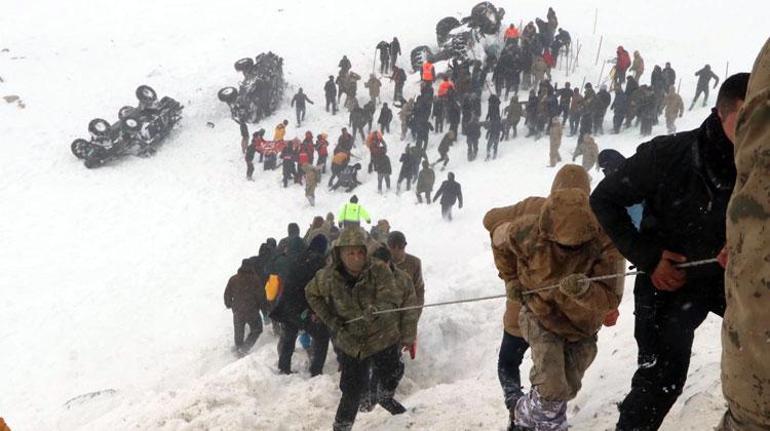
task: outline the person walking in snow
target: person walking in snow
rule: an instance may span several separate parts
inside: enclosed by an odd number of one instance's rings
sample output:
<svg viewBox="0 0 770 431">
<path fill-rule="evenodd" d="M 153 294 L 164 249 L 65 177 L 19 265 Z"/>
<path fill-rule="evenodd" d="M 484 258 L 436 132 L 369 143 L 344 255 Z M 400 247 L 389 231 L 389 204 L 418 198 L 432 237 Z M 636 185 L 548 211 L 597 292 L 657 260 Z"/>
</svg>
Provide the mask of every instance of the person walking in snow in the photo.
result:
<svg viewBox="0 0 770 431">
<path fill-rule="evenodd" d="M 393 114 L 389 107 L 387 103 L 383 103 L 380 113 L 378 117 L 377 123 L 380 127 L 381 131 L 384 133 L 390 133 L 390 124 L 393 118 Z"/>
<path fill-rule="evenodd" d="M 453 144 L 455 140 L 454 132 L 450 130 L 444 136 L 438 146 L 438 150 L 440 157 L 431 165 L 435 167 L 438 163 L 443 161 L 443 165 L 441 169 L 443 171 L 446 167 L 449 160 L 448 153 L 450 148 Z"/>
<path fill-rule="evenodd" d="M 390 58 L 390 44 L 385 41 L 380 41 L 376 46 L 376 51 L 380 52 L 379 53 L 380 64 L 380 74 L 385 75 L 389 73 L 389 69 L 391 65 Z"/>
<path fill-rule="evenodd" d="M 359 201 L 357 196 L 353 195 L 350 199 L 340 210 L 337 218 L 339 225 L 343 228 L 352 227 L 350 226 L 361 227 L 361 221 L 363 220 L 370 224 L 371 223 L 371 219 L 366 209 L 358 203 Z"/>
<path fill-rule="evenodd" d="M 603 323 L 614 324 L 615 313 L 622 296 L 623 280 L 588 281 L 588 278 L 614 274 L 623 270 L 623 259 L 599 226 L 591 211 L 588 195 L 590 184 L 587 174 L 574 164 L 560 169 L 548 198 L 530 197 L 513 206 L 491 210 L 484 218 L 484 224 L 492 237 L 494 258 L 501 278 L 505 281 L 508 302 L 506 308 L 505 329 L 498 370 L 511 420 L 509 430 L 567 430 L 567 402 L 575 398 L 580 388 L 583 375 L 594 359 L 597 351 L 596 336 Z M 531 389 L 526 395 L 522 392 L 518 368 L 528 344 L 531 349 L 533 366 L 530 372 Z"/>
<path fill-rule="evenodd" d="M 294 96 L 291 102 L 291 106 L 296 108 L 297 126 L 300 127 L 301 125 L 301 121 L 304 121 L 305 117 L 306 109 L 306 103 L 314 104 L 303 92 L 303 88 L 299 88 L 298 92 Z"/>
<path fill-rule="evenodd" d="M 701 94 L 704 94 L 703 105 L 701 106 L 705 107 L 707 103 L 709 95 L 709 86 L 711 79 L 715 79 L 714 88 L 715 90 L 719 84 L 719 77 L 713 73 L 709 64 L 706 64 L 703 68 L 696 72 L 694 76 L 698 76 L 698 80 L 696 86 L 696 93 L 689 109 L 692 110 Z"/>
<path fill-rule="evenodd" d="M 394 415 L 404 413 L 405 409 L 393 396 L 403 374 L 403 364 L 400 359 L 400 349 L 404 335 L 400 329 L 400 313 L 373 314 L 377 311 L 397 308 L 404 303 L 404 294 L 391 270 L 383 263 L 373 261 L 367 251 L 366 233 L 358 226 L 350 226 L 343 230 L 332 252 L 332 263 L 320 270 L 306 287 L 306 298 L 311 308 L 321 321 L 328 326 L 332 334 L 340 365 L 340 389 L 342 393 L 335 416 L 333 431 L 351 431 L 362 400 L 367 391 L 369 370 L 372 370 L 379 389 L 378 404 Z"/>
<path fill-rule="evenodd" d="M 456 182 L 454 173 L 450 172 L 447 177 L 447 180 L 443 181 L 441 185 L 433 197 L 433 200 L 440 200 L 441 209 L 443 218 L 448 221 L 452 221 L 452 215 L 451 210 L 455 203 L 459 204 L 458 208 L 462 210 L 463 204 L 463 198 L 460 184 Z"/>
<path fill-rule="evenodd" d="M 431 204 L 431 194 L 435 180 L 435 174 L 429 163 L 426 161 L 422 161 L 422 170 L 419 171 L 416 188 L 417 199 L 419 203 L 423 202 L 421 195 L 425 195 L 426 204 Z"/>
<path fill-rule="evenodd" d="M 326 112 L 329 112 L 331 106 L 332 115 L 336 115 L 337 109 L 337 87 L 333 76 L 329 74 L 329 78 L 324 85 L 325 101 L 326 102 L 325 107 Z"/>
<path fill-rule="evenodd" d="M 719 265 L 713 264 L 684 269 L 675 268 L 677 264 L 716 257 L 724 247 L 728 203 L 736 181 L 736 170 L 734 156 L 737 118 L 745 97 L 749 73 L 732 75 L 721 85 L 716 108 L 696 130 L 658 137 L 639 146 L 635 154 L 627 159 L 616 172 L 604 178 L 595 189 L 591 197 L 593 213 L 624 256 L 644 273 L 636 276 L 634 291 L 635 301 L 646 304 L 647 312 L 636 314 L 634 334 L 638 344 L 638 367 L 631 383 L 631 391 L 619 406 L 620 415 L 616 430 L 657 430 L 685 387 L 695 332 L 710 312 L 722 317 L 725 309 L 725 272 Z M 633 225 L 626 208 L 644 201 L 644 213 L 639 232 Z"/>
<path fill-rule="evenodd" d="M 235 353 L 241 356 L 246 355 L 256 342 L 263 330 L 263 323 L 260 313 L 265 291 L 260 283 L 261 277 L 256 272 L 254 267 L 248 259 L 244 259 L 237 273 L 230 278 L 224 292 L 224 303 L 226 308 L 232 310 L 233 316 Z M 249 326 L 249 335 L 244 340 L 246 324 Z"/>
</svg>

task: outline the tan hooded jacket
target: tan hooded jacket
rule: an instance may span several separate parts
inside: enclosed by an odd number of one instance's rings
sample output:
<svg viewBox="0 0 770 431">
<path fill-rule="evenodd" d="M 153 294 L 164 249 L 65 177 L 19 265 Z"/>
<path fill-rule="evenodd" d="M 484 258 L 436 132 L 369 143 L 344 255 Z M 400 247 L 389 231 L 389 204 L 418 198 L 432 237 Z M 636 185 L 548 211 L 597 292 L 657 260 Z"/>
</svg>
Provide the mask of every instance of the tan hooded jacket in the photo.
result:
<svg viewBox="0 0 770 431">
<path fill-rule="evenodd" d="M 511 223 L 521 217 L 528 215 L 539 215 L 547 199 L 542 197 L 529 197 L 514 205 L 491 209 L 485 216 L 483 220 L 484 227 L 490 232 L 494 260 L 499 272 L 499 277 L 505 282 L 507 295 L 506 310 L 504 317 L 504 325 L 505 331 L 512 335 L 521 336 L 518 320 L 521 305 L 515 291 L 520 285 L 518 275 L 518 260 L 514 252 L 508 245 L 508 237 Z M 559 190 L 577 188 L 586 193 L 590 193 L 590 180 L 585 170 L 577 165 L 572 164 L 563 166 L 557 173 L 552 184 L 551 194 Z M 600 236 L 604 248 L 609 250 L 610 239 L 602 232 Z M 618 279 L 614 288 L 622 293 L 623 279 Z M 622 258 L 616 269 L 622 272 Z"/>
</svg>

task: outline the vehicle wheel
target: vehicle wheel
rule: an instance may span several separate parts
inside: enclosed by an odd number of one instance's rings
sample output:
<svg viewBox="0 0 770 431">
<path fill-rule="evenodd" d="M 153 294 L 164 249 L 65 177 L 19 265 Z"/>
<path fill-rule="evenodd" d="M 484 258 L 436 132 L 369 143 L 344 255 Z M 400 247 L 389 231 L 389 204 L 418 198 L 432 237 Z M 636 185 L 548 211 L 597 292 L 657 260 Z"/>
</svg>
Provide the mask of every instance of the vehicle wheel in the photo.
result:
<svg viewBox="0 0 770 431">
<path fill-rule="evenodd" d="M 84 159 L 87 155 L 89 150 L 90 143 L 84 139 L 77 139 L 71 143 L 71 150 L 74 155 L 80 159 Z"/>
<path fill-rule="evenodd" d="M 110 131 L 110 125 L 107 121 L 103 119 L 98 118 L 93 120 L 89 123 L 88 128 L 89 132 L 94 136 L 99 137 L 103 137 L 108 135 Z"/>
<path fill-rule="evenodd" d="M 241 72 L 246 72 L 250 70 L 254 65 L 254 61 L 252 58 L 246 57 L 248 58 L 243 58 L 235 62 L 234 67 L 236 71 Z"/>
<path fill-rule="evenodd" d="M 97 167 L 100 166 L 101 163 L 97 160 L 93 159 L 86 159 L 84 163 L 85 167 L 89 169 L 92 169 Z"/>
<path fill-rule="evenodd" d="M 423 45 L 415 48 L 411 51 L 410 58 L 412 67 L 414 72 L 419 72 L 424 62 L 432 57 L 432 52 L 428 46 Z"/>
<path fill-rule="evenodd" d="M 141 121 L 137 118 L 133 116 L 129 116 L 121 120 L 121 123 L 124 130 L 132 132 L 140 131 L 142 125 Z"/>
<path fill-rule="evenodd" d="M 231 103 L 235 101 L 238 95 L 238 90 L 234 87 L 226 87 L 219 90 L 218 95 L 219 100 L 226 103 Z"/>
<path fill-rule="evenodd" d="M 135 108 L 127 105 L 128 106 L 124 106 L 119 110 L 118 115 L 118 117 L 121 121 L 126 118 L 132 114 Z"/>
<path fill-rule="evenodd" d="M 460 21 L 453 17 L 445 17 L 437 23 L 436 28 L 437 43 L 440 45 L 444 44 L 449 37 L 449 33 L 454 29 L 461 25 Z"/>
<path fill-rule="evenodd" d="M 137 99 L 141 102 L 153 102 L 157 100 L 157 95 L 155 91 L 150 87 L 146 85 L 140 85 L 136 91 L 136 95 Z"/>
</svg>

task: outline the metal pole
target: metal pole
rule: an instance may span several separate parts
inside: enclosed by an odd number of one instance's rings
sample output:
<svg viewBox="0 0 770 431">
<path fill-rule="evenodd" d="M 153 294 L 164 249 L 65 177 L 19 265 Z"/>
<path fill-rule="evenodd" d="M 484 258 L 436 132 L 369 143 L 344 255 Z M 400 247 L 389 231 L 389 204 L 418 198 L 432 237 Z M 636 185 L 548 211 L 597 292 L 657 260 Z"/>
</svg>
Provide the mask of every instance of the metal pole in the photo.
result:
<svg viewBox="0 0 770 431">
<path fill-rule="evenodd" d="M 603 40 L 603 34 L 600 38 L 600 42 L 598 47 L 597 52 L 595 63 L 595 65 L 598 65 L 598 63 L 602 46 Z"/>
<path fill-rule="evenodd" d="M 593 30 L 593 35 L 597 34 L 596 33 L 598 16 L 598 8 L 596 8 L 595 11 L 595 16 Z"/>
</svg>

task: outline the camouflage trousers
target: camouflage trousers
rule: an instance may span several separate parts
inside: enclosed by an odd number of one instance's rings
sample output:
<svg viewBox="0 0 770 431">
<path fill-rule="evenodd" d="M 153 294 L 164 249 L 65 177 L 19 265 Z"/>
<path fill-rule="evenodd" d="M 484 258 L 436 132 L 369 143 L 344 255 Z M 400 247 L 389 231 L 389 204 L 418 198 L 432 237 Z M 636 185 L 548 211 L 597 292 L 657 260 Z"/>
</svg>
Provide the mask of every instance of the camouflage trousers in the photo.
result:
<svg viewBox="0 0 770 431">
<path fill-rule="evenodd" d="M 737 419 L 733 413 L 728 409 L 719 425 L 716 429 L 716 431 L 757 431 L 768 430 L 765 426 L 760 424 L 743 422 Z"/>
<path fill-rule="evenodd" d="M 542 327 L 533 313 L 525 308 L 520 312 L 519 323 L 523 336 L 530 345 L 533 365 L 530 372 L 531 392 L 519 400 L 516 407 L 516 425 L 547 431 L 567 429 L 566 403 L 575 397 L 580 389 L 583 375 L 597 355 L 596 336 L 573 342 L 568 341 Z"/>
</svg>

